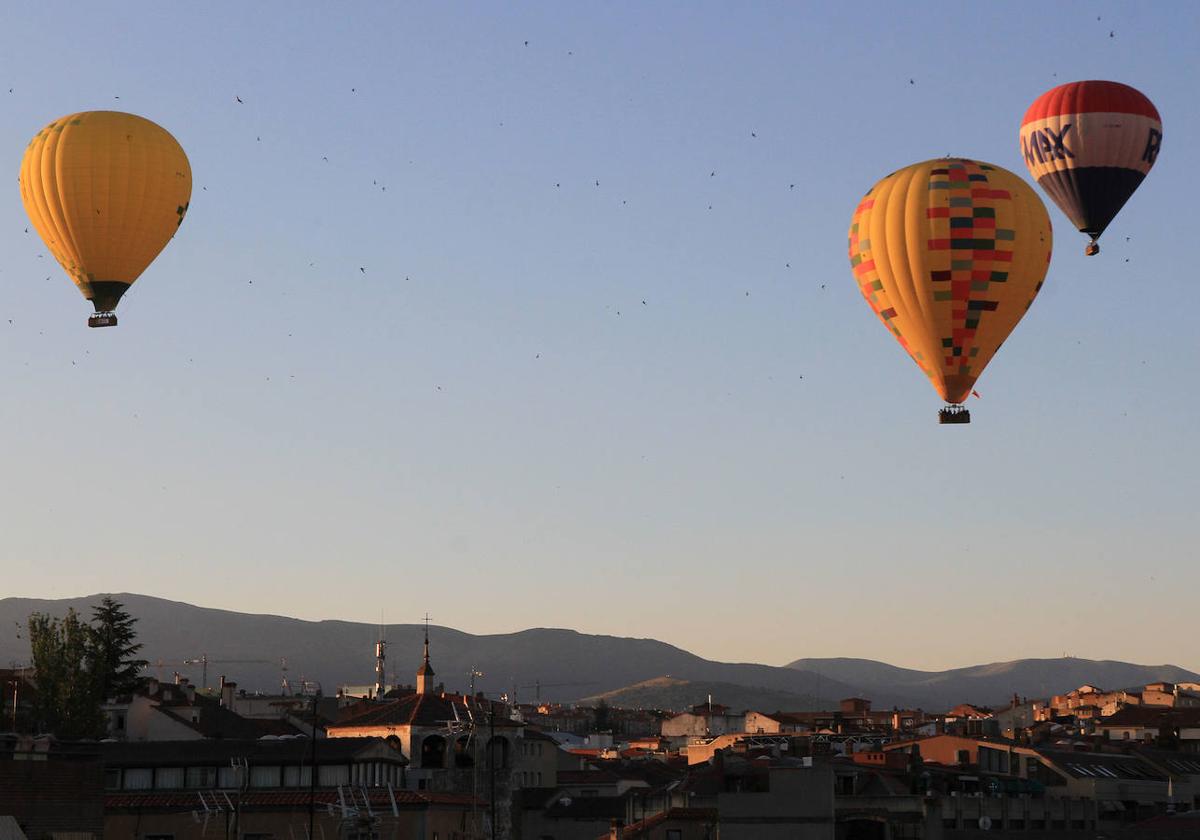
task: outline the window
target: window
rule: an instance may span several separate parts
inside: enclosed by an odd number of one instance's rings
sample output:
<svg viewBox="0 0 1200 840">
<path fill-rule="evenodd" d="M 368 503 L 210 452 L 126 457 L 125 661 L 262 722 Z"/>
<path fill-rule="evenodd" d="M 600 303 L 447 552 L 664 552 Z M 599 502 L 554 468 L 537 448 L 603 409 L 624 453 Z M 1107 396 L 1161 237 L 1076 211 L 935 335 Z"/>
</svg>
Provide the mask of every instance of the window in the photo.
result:
<svg viewBox="0 0 1200 840">
<path fill-rule="evenodd" d="M 682 840 L 682 829 L 668 829 L 666 832 L 666 840 Z"/>
<path fill-rule="evenodd" d="M 345 765 L 326 765 L 318 767 L 318 785 L 322 787 L 334 787 L 338 785 L 350 784 L 350 776 L 349 767 Z"/>
<path fill-rule="evenodd" d="M 425 738 L 421 746 L 421 768 L 443 768 L 445 760 L 445 750 L 446 744 L 445 739 L 440 736 L 434 735 Z"/>
<path fill-rule="evenodd" d="M 284 769 L 284 778 L 283 785 L 286 787 L 309 787 L 311 779 L 311 767 L 286 766 Z"/>
<path fill-rule="evenodd" d="M 469 735 L 464 735 L 457 738 L 454 743 L 454 766 L 457 768 L 469 768 L 474 766 L 474 760 L 471 740 Z"/>
<path fill-rule="evenodd" d="M 189 788 L 211 788 L 216 785 L 217 777 L 217 768 L 200 766 L 202 767 L 188 767 L 186 771 L 185 786 Z"/>
<path fill-rule="evenodd" d="M 493 767 L 503 769 L 509 768 L 509 743 L 505 738 L 498 736 L 493 736 L 487 743 L 487 755 L 489 768 Z"/>
<path fill-rule="evenodd" d="M 254 766 L 250 768 L 250 786 L 256 788 L 265 788 L 276 787 L 280 786 L 281 767 L 277 765 L 269 765 L 265 766 Z"/>
<path fill-rule="evenodd" d="M 116 723 L 115 727 L 117 731 L 125 731 L 126 718 L 124 714 L 116 714 Z"/>
<path fill-rule="evenodd" d="M 105 786 L 106 790 L 119 790 L 121 778 L 119 769 L 114 768 L 105 770 Z"/>
<path fill-rule="evenodd" d="M 128 790 L 147 790 L 152 788 L 153 780 L 153 770 L 150 768 L 129 768 L 124 771 L 123 778 L 123 789 Z"/>
<path fill-rule="evenodd" d="M 225 789 L 240 789 L 242 776 L 242 767 L 226 766 L 218 768 L 218 787 Z"/>
<path fill-rule="evenodd" d="M 180 767 L 172 768 L 167 768 L 158 768 L 155 774 L 154 785 L 155 789 L 178 789 L 184 787 L 184 768 Z"/>
</svg>

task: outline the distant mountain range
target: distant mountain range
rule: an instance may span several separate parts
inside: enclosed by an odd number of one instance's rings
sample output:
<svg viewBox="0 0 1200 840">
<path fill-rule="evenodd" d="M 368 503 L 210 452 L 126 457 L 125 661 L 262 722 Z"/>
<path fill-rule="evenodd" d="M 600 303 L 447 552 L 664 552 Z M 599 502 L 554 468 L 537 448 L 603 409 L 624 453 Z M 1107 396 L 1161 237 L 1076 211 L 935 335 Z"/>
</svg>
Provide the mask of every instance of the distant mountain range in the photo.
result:
<svg viewBox="0 0 1200 840">
<path fill-rule="evenodd" d="M 614 707 L 667 709 L 682 710 L 704 703 L 709 698 L 736 711 L 751 709 L 766 711 L 805 711 L 835 708 L 838 698 L 820 698 L 810 694 L 801 694 L 755 686 L 738 685 L 726 682 L 692 681 L 668 677 L 659 677 L 619 689 L 583 698 L 579 702 L 593 706 L 601 700 Z"/>
<path fill-rule="evenodd" d="M 1013 695 L 1048 696 L 1089 682 L 1108 688 L 1135 686 L 1153 680 L 1200 681 L 1200 675 L 1170 665 L 1152 666 L 1073 659 L 1020 660 L 937 672 L 916 671 L 862 659 L 800 659 L 786 667 L 710 661 L 657 640 L 591 635 L 560 629 L 531 629 L 509 634 L 475 635 L 431 625 L 431 663 L 447 690 L 468 690 L 471 670 L 482 671 L 475 688 L 493 695 L 515 692 L 518 701 L 551 700 L 564 702 L 603 695 L 610 704 L 677 709 L 704 702 L 711 692 L 714 701 L 736 708 L 756 706 L 765 711 L 807 709 L 852 696 L 869 697 L 877 707 L 898 706 L 943 710 L 962 702 L 1000 704 Z M 278 692 L 283 674 L 279 661 L 287 659 L 287 678 L 296 687 L 302 677 L 320 681 L 327 695 L 343 684 L 365 685 L 374 681 L 374 645 L 380 629 L 372 624 L 338 621 L 313 621 L 212 609 L 141 595 L 114 595 L 138 621 L 137 629 L 150 672 L 168 680 L 176 670 L 201 685 L 201 665 L 184 661 L 208 655 L 208 684 L 215 685 L 222 674 L 250 691 Z M 87 617 L 102 595 L 58 600 L 0 598 L 0 667 L 30 659 L 25 624 L 32 611 L 61 616 L 72 607 Z M 389 682 L 411 684 L 421 659 L 424 627 L 410 624 L 385 626 Z"/>
<path fill-rule="evenodd" d="M 1108 689 L 1129 688 L 1156 681 L 1182 682 L 1197 681 L 1197 674 L 1171 664 L 1147 666 L 1111 660 L 1094 660 L 1065 657 L 1042 659 L 1033 658 L 986 664 L 935 672 L 902 668 L 873 660 L 846 658 L 806 658 L 797 660 L 786 666 L 805 672 L 815 672 L 858 687 L 868 698 L 877 692 L 892 691 L 914 697 L 948 699 L 958 697 L 958 702 L 998 703 L 1010 700 L 1013 693 L 1027 697 L 1049 697 L 1089 683 Z"/>
</svg>

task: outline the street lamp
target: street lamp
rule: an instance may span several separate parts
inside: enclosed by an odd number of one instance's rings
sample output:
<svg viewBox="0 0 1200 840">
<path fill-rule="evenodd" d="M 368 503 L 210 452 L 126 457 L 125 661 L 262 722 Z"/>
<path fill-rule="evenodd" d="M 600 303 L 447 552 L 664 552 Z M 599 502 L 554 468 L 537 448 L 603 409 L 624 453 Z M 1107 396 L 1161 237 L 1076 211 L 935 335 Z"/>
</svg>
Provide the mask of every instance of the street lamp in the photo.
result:
<svg viewBox="0 0 1200 840">
<path fill-rule="evenodd" d="M 308 840 L 314 840 L 315 802 L 315 794 L 317 778 L 316 752 L 317 734 L 317 706 L 322 694 L 321 682 L 316 681 L 316 688 L 312 696 L 312 722 L 310 760 L 310 777 L 308 827 Z"/>
</svg>

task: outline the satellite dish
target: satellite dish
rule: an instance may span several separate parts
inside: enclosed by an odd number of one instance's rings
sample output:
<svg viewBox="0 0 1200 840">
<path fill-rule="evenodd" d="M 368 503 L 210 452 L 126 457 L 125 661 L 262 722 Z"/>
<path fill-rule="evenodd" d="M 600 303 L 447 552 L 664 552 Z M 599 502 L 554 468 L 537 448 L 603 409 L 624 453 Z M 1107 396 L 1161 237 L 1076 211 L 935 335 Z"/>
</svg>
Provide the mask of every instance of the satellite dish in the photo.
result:
<svg viewBox="0 0 1200 840">
<path fill-rule="evenodd" d="M 978 826 L 980 830 L 987 831 L 992 827 L 992 819 L 988 815 L 984 815 L 978 818 Z"/>
</svg>

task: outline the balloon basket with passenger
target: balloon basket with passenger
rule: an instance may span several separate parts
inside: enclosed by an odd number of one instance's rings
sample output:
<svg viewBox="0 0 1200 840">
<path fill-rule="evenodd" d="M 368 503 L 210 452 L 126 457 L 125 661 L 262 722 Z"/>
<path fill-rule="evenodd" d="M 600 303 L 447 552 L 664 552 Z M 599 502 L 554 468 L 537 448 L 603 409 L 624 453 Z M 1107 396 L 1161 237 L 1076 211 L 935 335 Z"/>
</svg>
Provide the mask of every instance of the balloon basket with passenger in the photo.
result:
<svg viewBox="0 0 1200 840">
<path fill-rule="evenodd" d="M 88 326 L 93 328 L 104 327 L 117 326 L 118 321 L 117 315 L 111 311 L 106 311 L 102 312 L 97 312 L 88 318 Z"/>
<path fill-rule="evenodd" d="M 938 417 L 939 424 L 970 424 L 970 412 L 963 404 L 947 404 L 945 407 L 939 410 Z"/>
</svg>

